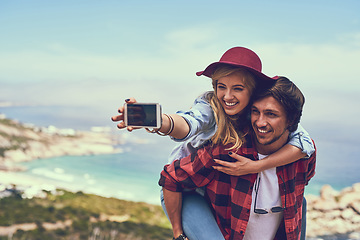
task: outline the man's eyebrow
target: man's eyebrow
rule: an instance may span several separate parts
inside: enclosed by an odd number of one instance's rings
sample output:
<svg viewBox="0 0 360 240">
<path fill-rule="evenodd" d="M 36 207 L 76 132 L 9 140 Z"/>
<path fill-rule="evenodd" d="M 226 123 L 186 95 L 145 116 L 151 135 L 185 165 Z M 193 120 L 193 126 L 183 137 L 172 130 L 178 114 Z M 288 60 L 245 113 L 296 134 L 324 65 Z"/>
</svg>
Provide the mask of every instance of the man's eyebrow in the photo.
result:
<svg viewBox="0 0 360 240">
<path fill-rule="evenodd" d="M 266 109 L 263 111 L 267 112 L 279 114 L 279 111 L 274 109 Z"/>
<path fill-rule="evenodd" d="M 263 112 L 268 112 L 275 113 L 279 114 L 281 112 L 275 109 L 264 109 Z M 259 109 L 254 105 L 253 106 L 252 104 L 251 109 Z"/>
</svg>

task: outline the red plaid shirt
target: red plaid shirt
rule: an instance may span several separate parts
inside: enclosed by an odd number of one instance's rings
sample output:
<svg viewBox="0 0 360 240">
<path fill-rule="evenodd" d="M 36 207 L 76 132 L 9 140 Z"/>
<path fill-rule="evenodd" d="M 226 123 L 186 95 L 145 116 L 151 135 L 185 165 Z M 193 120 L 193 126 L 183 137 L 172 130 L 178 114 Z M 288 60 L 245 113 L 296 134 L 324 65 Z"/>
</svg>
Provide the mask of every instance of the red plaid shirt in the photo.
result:
<svg viewBox="0 0 360 240">
<path fill-rule="evenodd" d="M 205 186 L 208 199 L 215 211 L 216 220 L 226 240 L 235 239 L 243 239 L 249 218 L 251 207 L 253 187 L 257 174 L 250 174 L 238 177 L 225 174 L 212 168 L 215 164 L 214 159 L 218 159 L 231 162 L 235 160 L 228 155 L 227 146 L 214 146 L 208 145 L 198 150 L 194 153 L 182 159 L 173 161 L 172 163 L 165 166 L 159 181 L 159 185 L 170 191 L 181 192 L 184 188 L 189 189 L 193 189 Z M 285 208 L 283 221 L 279 228 L 275 239 L 283 239 L 298 240 L 300 237 L 302 214 L 302 206 L 304 189 L 308 182 L 315 174 L 316 151 L 309 159 L 301 159 L 293 163 L 283 166 L 277 168 L 277 173 L 279 180 L 279 186 L 282 204 Z M 258 160 L 257 152 L 252 142 L 248 140 L 247 145 L 240 148 L 237 153 L 253 160 Z M 285 193 L 286 195 L 286 207 L 285 204 Z"/>
</svg>

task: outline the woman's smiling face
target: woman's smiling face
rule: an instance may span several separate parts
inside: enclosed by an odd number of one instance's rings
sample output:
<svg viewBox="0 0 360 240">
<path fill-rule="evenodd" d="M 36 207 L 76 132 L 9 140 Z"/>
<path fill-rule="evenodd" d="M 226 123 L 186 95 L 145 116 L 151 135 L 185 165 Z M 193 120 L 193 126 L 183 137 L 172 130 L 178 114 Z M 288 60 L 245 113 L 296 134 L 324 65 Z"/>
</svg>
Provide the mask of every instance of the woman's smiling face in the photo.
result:
<svg viewBox="0 0 360 240">
<path fill-rule="evenodd" d="M 226 114 L 231 115 L 235 115 L 241 113 L 249 103 L 251 95 L 251 91 L 245 84 L 243 80 L 244 79 L 239 73 L 234 73 L 227 76 L 221 78 L 217 81 L 216 90 L 216 94 Z"/>
</svg>

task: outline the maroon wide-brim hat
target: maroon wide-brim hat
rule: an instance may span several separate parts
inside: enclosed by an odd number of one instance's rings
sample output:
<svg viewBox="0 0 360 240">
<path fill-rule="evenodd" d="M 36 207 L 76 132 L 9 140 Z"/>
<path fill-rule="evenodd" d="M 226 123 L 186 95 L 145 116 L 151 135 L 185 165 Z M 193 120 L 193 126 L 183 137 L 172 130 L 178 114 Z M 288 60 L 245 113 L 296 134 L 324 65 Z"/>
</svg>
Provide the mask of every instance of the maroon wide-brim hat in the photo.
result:
<svg viewBox="0 0 360 240">
<path fill-rule="evenodd" d="M 219 65 L 224 64 L 228 64 L 234 66 L 243 67 L 249 70 L 257 79 L 262 80 L 269 80 L 274 81 L 275 78 L 269 77 L 262 73 L 262 64 L 260 59 L 256 53 L 249 49 L 242 47 L 235 47 L 226 51 L 222 56 L 219 61 L 211 64 L 203 71 L 197 72 L 196 75 L 199 76 L 203 75 L 211 78 L 213 73 Z"/>
</svg>

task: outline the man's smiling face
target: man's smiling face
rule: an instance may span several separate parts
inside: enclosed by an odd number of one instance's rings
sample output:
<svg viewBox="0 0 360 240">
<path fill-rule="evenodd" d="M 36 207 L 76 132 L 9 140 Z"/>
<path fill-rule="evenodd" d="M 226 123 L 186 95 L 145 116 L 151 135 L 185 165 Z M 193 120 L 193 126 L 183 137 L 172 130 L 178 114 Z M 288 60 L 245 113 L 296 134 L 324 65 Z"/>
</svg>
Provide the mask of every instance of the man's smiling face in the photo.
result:
<svg viewBox="0 0 360 240">
<path fill-rule="evenodd" d="M 251 122 L 254 134 L 256 139 L 258 151 L 261 149 L 265 150 L 264 154 L 270 154 L 269 151 L 275 151 L 282 147 L 288 140 L 289 131 L 288 130 L 288 124 L 286 112 L 281 104 L 271 96 L 268 96 L 253 103 L 251 110 Z"/>
</svg>

